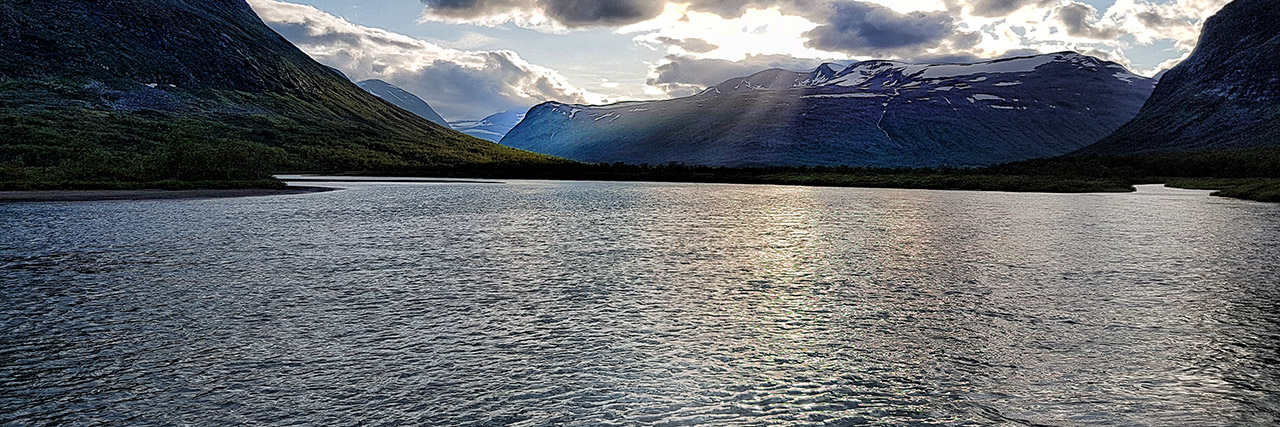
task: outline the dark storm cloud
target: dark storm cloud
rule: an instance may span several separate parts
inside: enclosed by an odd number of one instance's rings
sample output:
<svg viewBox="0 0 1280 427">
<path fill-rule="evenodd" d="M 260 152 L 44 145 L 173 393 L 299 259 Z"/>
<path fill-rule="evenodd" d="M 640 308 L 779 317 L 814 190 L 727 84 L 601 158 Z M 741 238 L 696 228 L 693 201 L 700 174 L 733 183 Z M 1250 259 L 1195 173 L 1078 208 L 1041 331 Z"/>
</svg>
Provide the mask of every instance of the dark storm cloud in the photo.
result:
<svg viewBox="0 0 1280 427">
<path fill-rule="evenodd" d="M 1144 26 L 1158 28 L 1168 26 L 1168 20 L 1159 14 L 1151 11 L 1146 11 L 1135 14 L 1138 19 Z"/>
<path fill-rule="evenodd" d="M 558 0 L 544 2 L 549 16 L 558 21 L 570 26 L 587 25 L 608 25 L 627 24 L 641 21 L 655 17 L 662 12 L 663 6 L 662 2 L 648 0 Z"/>
<path fill-rule="evenodd" d="M 1098 23 L 1097 9 L 1090 5 L 1082 3 L 1071 3 L 1055 9 L 1054 16 L 1064 27 L 1069 35 L 1073 36 L 1103 40 L 1117 37 L 1123 33 L 1122 29 Z"/>
<path fill-rule="evenodd" d="M 502 14 L 513 10 L 541 12 L 554 21 L 567 27 L 616 26 L 638 22 L 655 17 L 662 12 L 664 1 L 652 0 L 422 0 L 430 13 L 451 18 L 471 18 Z"/>
<path fill-rule="evenodd" d="M 606 26 L 619 26 L 643 21 L 659 16 L 668 0 L 421 0 L 427 7 L 428 14 L 444 17 L 462 19 L 487 17 L 515 11 L 540 13 L 561 25 L 571 28 Z M 713 13 L 726 17 L 739 17 L 749 8 L 760 8 L 779 7 L 783 13 L 806 16 L 824 6 L 832 0 L 688 0 L 677 2 L 690 4 L 692 10 Z"/>
<path fill-rule="evenodd" d="M 859 2 L 844 2 L 833 5 L 833 13 L 824 24 L 805 34 L 809 40 L 806 45 L 812 48 L 856 54 L 910 50 L 928 45 L 934 45 L 956 34 L 953 18 L 947 12 L 914 12 L 902 14 L 882 6 Z"/>
<path fill-rule="evenodd" d="M 946 2 L 949 9 L 957 10 L 966 5 L 971 7 L 971 12 L 973 15 L 986 17 L 999 17 L 1006 16 L 1023 8 L 1029 6 L 1046 6 L 1055 3 L 1055 0 L 950 0 Z"/>
<path fill-rule="evenodd" d="M 1175 15 L 1171 16 L 1167 16 L 1161 13 L 1160 9 L 1152 9 L 1139 12 L 1134 15 L 1137 19 L 1144 27 L 1152 29 L 1164 29 L 1174 27 L 1183 26 L 1191 24 L 1185 17 L 1180 17 Z"/>
<path fill-rule="evenodd" d="M 306 40 L 310 43 L 318 45 L 353 47 L 361 46 L 372 41 L 381 44 L 406 49 L 412 49 L 418 46 L 388 37 L 382 37 L 378 34 L 355 34 L 338 31 L 332 28 L 318 25 L 307 17 L 301 15 L 297 22 L 268 22 L 272 29 L 288 40 Z"/>
<path fill-rule="evenodd" d="M 704 12 L 714 13 L 724 17 L 734 17 L 741 16 L 748 8 L 763 9 L 778 7 L 783 14 L 809 17 L 814 18 L 827 9 L 832 0 L 688 0 L 684 1 L 674 0 L 678 3 L 685 2 L 691 4 L 691 9 Z"/>
</svg>

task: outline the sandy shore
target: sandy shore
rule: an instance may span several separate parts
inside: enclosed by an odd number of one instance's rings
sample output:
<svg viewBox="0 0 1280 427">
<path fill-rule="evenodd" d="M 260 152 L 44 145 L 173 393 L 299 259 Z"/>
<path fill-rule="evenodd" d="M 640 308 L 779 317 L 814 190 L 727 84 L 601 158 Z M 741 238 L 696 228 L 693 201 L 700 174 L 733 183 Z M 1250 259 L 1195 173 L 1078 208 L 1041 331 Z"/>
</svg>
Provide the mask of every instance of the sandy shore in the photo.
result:
<svg viewBox="0 0 1280 427">
<path fill-rule="evenodd" d="M 199 199 L 271 196 L 322 192 L 337 190 L 333 188 L 299 186 L 282 189 L 208 189 L 186 190 L 82 190 L 30 191 L 0 191 L 0 203 L 31 202 L 101 201 L 106 200 L 146 200 L 169 199 Z"/>
</svg>

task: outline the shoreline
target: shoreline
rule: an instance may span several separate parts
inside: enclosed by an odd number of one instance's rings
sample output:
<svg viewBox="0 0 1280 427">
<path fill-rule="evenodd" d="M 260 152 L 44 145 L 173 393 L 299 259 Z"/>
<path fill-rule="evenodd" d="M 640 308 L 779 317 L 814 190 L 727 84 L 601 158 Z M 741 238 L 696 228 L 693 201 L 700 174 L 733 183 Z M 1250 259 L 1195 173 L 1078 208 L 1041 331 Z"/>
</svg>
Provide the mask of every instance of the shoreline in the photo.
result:
<svg viewBox="0 0 1280 427">
<path fill-rule="evenodd" d="M 338 188 L 303 186 L 292 186 L 281 189 L 209 189 L 175 190 L 148 189 L 132 190 L 45 190 L 23 191 L 0 191 L 0 203 L 61 202 L 147 200 L 210 199 L 288 195 L 326 192 L 339 190 Z"/>
<path fill-rule="evenodd" d="M 588 178 L 584 179 L 536 179 L 532 180 L 564 181 L 687 183 L 725 184 L 884 189 L 903 189 L 1025 193 L 1078 194 L 1135 193 L 1141 184 L 1129 184 L 1125 190 L 1114 187 L 1100 186 L 1095 182 L 1080 188 L 1068 188 L 1038 185 L 1025 186 L 1012 183 L 972 185 L 955 185 L 963 183 L 884 181 L 869 180 L 865 176 L 847 181 L 816 179 L 797 179 L 793 177 L 774 177 L 770 179 L 677 179 L 664 180 Z M 311 186 L 290 186 L 283 188 L 200 189 L 180 190 L 146 189 L 128 190 L 36 190 L 0 191 L 0 204 L 48 202 L 209 199 L 307 194 L 343 190 L 339 188 Z M 1263 179 L 1175 179 L 1145 180 L 1144 184 L 1165 186 L 1170 189 L 1195 190 L 1212 190 L 1211 196 L 1269 203 L 1280 202 L 1274 193 L 1277 180 Z M 314 183 L 406 183 L 429 184 L 507 184 L 505 181 L 450 178 L 388 177 L 340 177 L 293 176 L 283 179 L 287 182 Z"/>
<path fill-rule="evenodd" d="M 347 177 L 335 176 L 331 177 L 321 176 L 301 176 L 283 175 L 276 178 L 286 182 L 321 183 L 404 183 L 437 184 L 505 184 L 505 181 L 491 180 L 467 179 L 435 178 L 397 177 L 363 176 L 353 176 Z"/>
</svg>

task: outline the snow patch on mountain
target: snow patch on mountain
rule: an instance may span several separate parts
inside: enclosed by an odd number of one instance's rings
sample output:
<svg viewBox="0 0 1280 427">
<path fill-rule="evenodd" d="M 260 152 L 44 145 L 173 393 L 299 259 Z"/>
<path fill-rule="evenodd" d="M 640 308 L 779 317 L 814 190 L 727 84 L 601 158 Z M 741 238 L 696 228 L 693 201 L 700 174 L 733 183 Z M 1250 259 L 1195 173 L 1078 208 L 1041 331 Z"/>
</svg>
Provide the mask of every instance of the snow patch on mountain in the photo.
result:
<svg viewBox="0 0 1280 427">
<path fill-rule="evenodd" d="M 1114 63 L 1106 62 L 1073 52 L 1064 52 L 1032 56 L 1001 59 L 970 64 L 912 64 L 890 61 L 868 61 L 856 63 L 836 71 L 832 64 L 823 64 L 807 73 L 774 69 L 768 70 L 743 78 L 730 80 L 702 91 L 698 96 L 743 92 L 822 88 L 838 89 L 843 88 L 867 89 L 882 88 L 916 89 L 927 85 L 955 81 L 954 85 L 941 85 L 935 90 L 967 89 L 969 85 L 988 82 L 992 77 L 1002 76 L 996 87 L 1016 86 L 1022 82 L 1008 80 L 1021 78 L 1049 64 L 1069 64 L 1081 69 L 1094 69 L 1103 66 L 1114 71 L 1113 77 L 1127 83 L 1147 80 Z"/>
<path fill-rule="evenodd" d="M 853 93 L 831 94 L 822 94 L 801 96 L 803 98 L 865 98 L 888 97 L 888 94 L 876 93 L 868 93 L 857 92 Z"/>
<path fill-rule="evenodd" d="M 721 166 L 768 165 L 847 165 L 891 167 L 975 166 L 1064 154 L 1099 139 L 1135 115 L 1156 82 L 1128 72 L 1124 67 L 1075 53 L 1059 53 L 965 64 L 907 64 L 891 61 L 863 61 L 842 68 L 828 63 L 804 72 L 773 69 L 725 81 L 690 97 L 595 106 L 547 103 L 532 108 L 528 118 L 501 140 L 504 145 L 586 162 L 665 163 L 669 162 Z"/>
</svg>

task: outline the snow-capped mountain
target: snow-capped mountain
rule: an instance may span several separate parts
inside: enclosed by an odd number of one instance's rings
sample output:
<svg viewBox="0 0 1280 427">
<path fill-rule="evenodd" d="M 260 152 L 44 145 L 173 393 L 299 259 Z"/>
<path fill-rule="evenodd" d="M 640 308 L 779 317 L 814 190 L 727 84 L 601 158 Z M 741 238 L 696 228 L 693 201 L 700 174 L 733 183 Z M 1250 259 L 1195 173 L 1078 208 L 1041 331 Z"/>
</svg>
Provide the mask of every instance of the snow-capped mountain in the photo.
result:
<svg viewBox="0 0 1280 427">
<path fill-rule="evenodd" d="M 357 85 L 368 92 L 401 108 L 439 125 L 450 128 L 449 124 L 421 98 L 401 88 L 381 80 L 373 79 L 358 82 Z"/>
<path fill-rule="evenodd" d="M 1166 151 L 1194 151 L 1266 146 L 1280 146 L 1280 15 L 1280 0 L 1235 0 L 1205 22 L 1197 48 L 1187 59 L 1164 74 L 1153 94 L 1136 118 L 1109 137 L 1085 149 L 1080 153 L 1106 155 Z"/>
<path fill-rule="evenodd" d="M 828 63 L 806 72 L 771 69 L 743 78 L 732 79 L 687 98 L 593 106 L 547 103 L 537 106 L 501 141 L 504 145 L 589 162 L 670 163 L 734 166 L 759 165 L 839 165 L 893 167 L 964 166 L 984 165 L 1065 154 L 1102 138 L 1136 115 L 1156 82 L 1132 73 L 1119 64 L 1069 52 L 961 64 L 911 64 L 889 61 L 869 61 L 843 66 Z"/>
<path fill-rule="evenodd" d="M 501 140 L 514 127 L 524 119 L 526 111 L 522 110 L 511 110 L 494 114 L 477 121 L 461 121 L 451 122 L 450 124 L 454 129 L 475 137 L 496 142 Z"/>
</svg>

